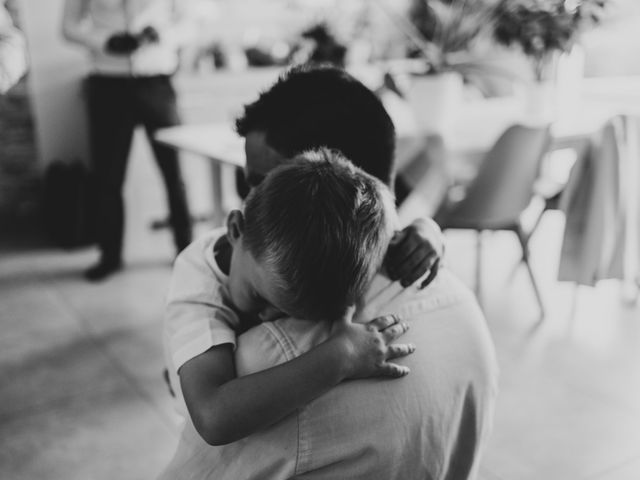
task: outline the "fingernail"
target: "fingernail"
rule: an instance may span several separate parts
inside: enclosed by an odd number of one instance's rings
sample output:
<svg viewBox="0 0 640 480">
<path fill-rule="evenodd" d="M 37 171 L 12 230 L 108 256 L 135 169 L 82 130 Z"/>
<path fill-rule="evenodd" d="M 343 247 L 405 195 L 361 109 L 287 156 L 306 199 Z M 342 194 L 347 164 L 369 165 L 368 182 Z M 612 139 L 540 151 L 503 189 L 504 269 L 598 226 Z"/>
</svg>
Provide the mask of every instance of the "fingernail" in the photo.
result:
<svg viewBox="0 0 640 480">
<path fill-rule="evenodd" d="M 416 346 L 413 344 L 409 344 L 409 349 L 410 353 L 412 353 L 416 350 Z"/>
<path fill-rule="evenodd" d="M 407 331 L 409 328 L 409 324 L 405 322 L 402 322 L 402 324 L 404 331 Z"/>
</svg>

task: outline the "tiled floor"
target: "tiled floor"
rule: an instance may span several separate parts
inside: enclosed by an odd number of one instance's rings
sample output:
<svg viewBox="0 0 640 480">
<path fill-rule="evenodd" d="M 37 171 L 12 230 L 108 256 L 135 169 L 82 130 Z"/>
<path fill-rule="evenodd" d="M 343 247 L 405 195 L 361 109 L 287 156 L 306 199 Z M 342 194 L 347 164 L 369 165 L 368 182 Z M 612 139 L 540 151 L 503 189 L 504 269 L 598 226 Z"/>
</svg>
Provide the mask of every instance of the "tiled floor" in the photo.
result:
<svg viewBox="0 0 640 480">
<path fill-rule="evenodd" d="M 128 268 L 101 285 L 84 283 L 79 274 L 97 255 L 93 250 L 70 252 L 17 245 L 0 253 L 0 476 L 3 480 L 152 479 L 169 459 L 177 439 L 175 423 L 160 373 L 162 366 L 160 331 L 163 299 L 170 273 L 171 247 L 167 232 L 151 233 L 146 229 L 148 212 L 138 202 L 128 218 L 127 250 Z M 616 282 L 581 291 L 575 315 L 571 316 L 573 287 L 554 282 L 562 218 L 553 212 L 545 219 L 532 245 L 534 261 L 550 314 L 539 323 L 535 301 L 523 271 L 510 275 L 517 258 L 516 242 L 506 234 L 495 234 L 487 239 L 484 260 L 484 304 L 502 367 L 501 387 L 493 435 L 481 469 L 481 480 L 640 480 L 640 308 L 623 305 Z M 470 284 L 472 277 L 474 238 L 465 232 L 448 233 L 448 266 Z M 150 166 L 133 166 L 134 183 Z M 129 185 L 126 197 L 134 205 L 139 192 Z M 157 191 L 143 201 L 156 205 Z"/>
</svg>

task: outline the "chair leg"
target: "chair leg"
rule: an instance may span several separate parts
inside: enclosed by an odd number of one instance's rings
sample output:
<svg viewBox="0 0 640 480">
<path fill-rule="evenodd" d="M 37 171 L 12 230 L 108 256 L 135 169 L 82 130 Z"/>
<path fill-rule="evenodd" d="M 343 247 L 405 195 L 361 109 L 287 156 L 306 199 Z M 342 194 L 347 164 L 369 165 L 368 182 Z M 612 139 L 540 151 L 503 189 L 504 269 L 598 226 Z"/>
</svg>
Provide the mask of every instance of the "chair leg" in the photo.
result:
<svg viewBox="0 0 640 480">
<path fill-rule="evenodd" d="M 546 211 L 549 209 L 547 201 L 545 199 L 545 204 L 544 206 L 538 215 L 532 227 L 530 228 L 529 233 L 525 233 L 527 241 L 527 243 L 536 231 L 541 222 L 542 219 Z"/>
<path fill-rule="evenodd" d="M 523 256 L 522 260 L 524 263 L 528 272 L 537 301 L 538 302 L 541 314 L 541 318 L 544 318 L 545 314 L 545 309 L 540 290 L 539 288 L 532 269 L 529 260 L 530 256 L 529 253 L 528 240 L 528 236 L 523 232 L 521 228 L 517 228 L 515 232 L 517 236 L 522 248 Z"/>
<path fill-rule="evenodd" d="M 475 293 L 478 300 L 478 303 L 482 306 L 481 288 L 482 274 L 482 231 L 477 231 L 476 242 L 476 256 L 475 279 Z"/>
<path fill-rule="evenodd" d="M 572 298 L 571 308 L 569 317 L 569 321 L 571 322 L 575 319 L 578 307 L 580 289 L 580 285 L 577 283 L 575 283 Z"/>
</svg>

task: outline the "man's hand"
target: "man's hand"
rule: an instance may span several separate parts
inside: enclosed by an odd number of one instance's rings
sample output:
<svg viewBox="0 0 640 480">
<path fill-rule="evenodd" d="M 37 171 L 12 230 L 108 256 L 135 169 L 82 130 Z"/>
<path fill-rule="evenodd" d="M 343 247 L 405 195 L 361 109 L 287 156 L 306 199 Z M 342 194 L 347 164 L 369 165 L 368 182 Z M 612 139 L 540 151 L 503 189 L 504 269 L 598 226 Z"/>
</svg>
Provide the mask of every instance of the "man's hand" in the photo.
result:
<svg viewBox="0 0 640 480">
<path fill-rule="evenodd" d="M 125 32 L 121 32 L 113 35 L 108 39 L 105 48 L 108 53 L 116 55 L 126 55 L 130 54 L 139 48 L 140 44 L 138 37 Z"/>
<path fill-rule="evenodd" d="M 389 315 L 377 318 L 365 324 L 354 323 L 352 319 L 353 309 L 348 314 L 334 323 L 330 341 L 336 342 L 345 359 L 345 378 L 363 378 L 381 376 L 387 376 L 396 378 L 404 376 L 410 372 L 408 367 L 389 362 L 390 360 L 408 355 L 415 351 L 415 346 L 411 344 L 392 344 L 392 342 L 407 331 L 409 327 L 405 322 L 401 322 L 396 315 Z"/>
<path fill-rule="evenodd" d="M 401 231 L 395 234 L 389 246 L 384 263 L 388 275 L 391 280 L 400 280 L 402 286 L 406 287 L 412 284 L 428 272 L 429 276 L 421 283 L 421 288 L 427 286 L 436 276 L 439 268 L 441 259 L 444 254 L 444 240 L 443 235 L 436 223 L 431 220 L 418 219 Z"/>
</svg>

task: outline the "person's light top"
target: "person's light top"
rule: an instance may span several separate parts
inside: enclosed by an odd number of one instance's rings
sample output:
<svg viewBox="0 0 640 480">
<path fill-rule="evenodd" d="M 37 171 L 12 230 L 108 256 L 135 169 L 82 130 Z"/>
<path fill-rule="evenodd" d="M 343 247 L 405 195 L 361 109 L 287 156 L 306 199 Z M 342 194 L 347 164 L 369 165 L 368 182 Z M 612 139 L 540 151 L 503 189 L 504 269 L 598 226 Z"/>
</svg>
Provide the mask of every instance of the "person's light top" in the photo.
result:
<svg viewBox="0 0 640 480">
<path fill-rule="evenodd" d="M 86 47 L 91 55 L 94 73 L 113 76 L 143 76 L 166 75 L 174 73 L 178 67 L 178 49 L 193 37 L 194 27 L 190 17 L 191 13 L 190 0 L 66 0 L 62 28 L 64 37 L 69 41 Z M 137 34 L 149 26 L 155 28 L 159 35 L 159 41 L 155 43 L 146 43 L 129 55 L 114 55 L 106 52 L 105 48 L 108 40 L 112 35 L 125 32 Z"/>
<path fill-rule="evenodd" d="M 341 478 L 375 480 L 476 479 L 482 451 L 490 430 L 497 391 L 498 368 L 492 343 L 484 318 L 472 293 L 444 269 L 427 289 L 419 290 L 415 286 L 405 289 L 381 276 L 377 277 L 367 296 L 365 315 L 399 313 L 411 328 L 399 341 L 413 343 L 418 347 L 414 353 L 397 361 L 410 367 L 412 373 L 401 379 L 369 379 L 344 382 L 275 425 L 239 441 L 220 447 L 213 447 L 205 443 L 187 419 L 176 453 L 161 478 L 175 480 L 192 478 L 239 479 L 332 479 Z M 293 319 L 282 319 L 261 324 L 238 337 L 236 353 L 236 368 L 239 376 L 250 374 L 292 359 L 326 339 L 330 333 L 330 324 Z"/>
<path fill-rule="evenodd" d="M 226 229 L 222 228 L 212 231 L 195 241 L 179 254 L 175 262 L 166 305 L 163 335 L 166 361 L 172 387 L 177 394 L 179 402 L 178 408 L 182 413 L 186 412 L 177 372 L 183 364 L 214 346 L 228 343 L 236 346 L 236 333 L 240 325 L 240 320 L 232 308 L 229 300 L 227 284 L 228 276 L 220 270 L 214 256 L 214 246 L 217 240 L 226 233 Z"/>
</svg>

